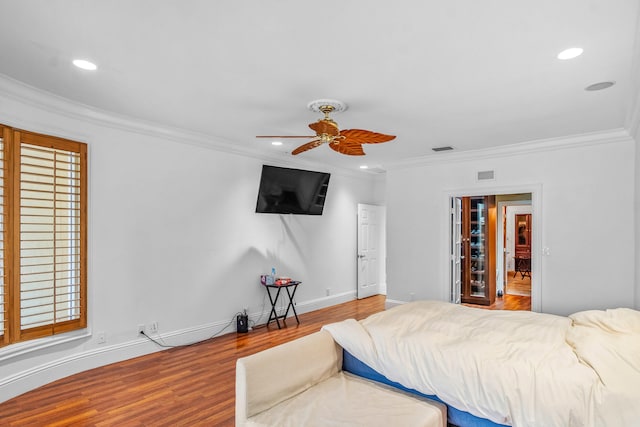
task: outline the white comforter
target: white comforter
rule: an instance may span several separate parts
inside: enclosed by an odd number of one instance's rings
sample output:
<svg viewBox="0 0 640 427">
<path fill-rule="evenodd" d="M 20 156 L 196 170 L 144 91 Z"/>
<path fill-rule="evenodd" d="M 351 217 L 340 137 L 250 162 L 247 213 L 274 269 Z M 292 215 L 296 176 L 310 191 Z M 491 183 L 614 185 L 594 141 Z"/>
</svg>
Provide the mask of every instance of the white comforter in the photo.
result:
<svg viewBox="0 0 640 427">
<path fill-rule="evenodd" d="M 581 312 L 567 317 L 523 311 L 496 311 L 482 310 L 436 301 L 419 301 L 399 306 L 372 316 L 360 322 L 349 320 L 325 326 L 339 344 L 356 357 L 388 378 L 426 394 L 435 394 L 449 405 L 501 424 L 544 427 L 597 426 L 640 426 L 640 312 L 629 309 Z"/>
</svg>

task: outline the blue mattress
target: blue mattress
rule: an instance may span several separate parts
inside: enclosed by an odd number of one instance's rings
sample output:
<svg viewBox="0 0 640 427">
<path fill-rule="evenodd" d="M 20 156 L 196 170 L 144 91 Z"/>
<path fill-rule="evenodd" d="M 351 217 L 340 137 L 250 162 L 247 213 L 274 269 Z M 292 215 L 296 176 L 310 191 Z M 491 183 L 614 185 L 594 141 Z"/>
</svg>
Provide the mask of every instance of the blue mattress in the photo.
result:
<svg viewBox="0 0 640 427">
<path fill-rule="evenodd" d="M 437 401 L 444 403 L 436 395 L 426 395 L 415 390 L 407 388 L 398 383 L 391 381 L 355 357 L 345 350 L 343 350 L 343 370 L 362 377 L 380 382 L 400 389 L 412 393 Z M 486 419 L 477 417 L 467 412 L 463 411 L 451 406 L 447 405 L 448 413 L 448 422 L 456 426 L 463 427 L 509 427 L 504 425 L 496 423 Z"/>
</svg>

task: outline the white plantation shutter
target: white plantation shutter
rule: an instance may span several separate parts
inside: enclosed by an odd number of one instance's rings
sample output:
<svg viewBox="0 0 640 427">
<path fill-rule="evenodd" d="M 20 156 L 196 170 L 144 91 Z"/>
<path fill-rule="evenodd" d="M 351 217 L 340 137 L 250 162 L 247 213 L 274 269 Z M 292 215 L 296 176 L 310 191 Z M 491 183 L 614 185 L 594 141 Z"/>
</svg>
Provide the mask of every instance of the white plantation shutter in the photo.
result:
<svg viewBox="0 0 640 427">
<path fill-rule="evenodd" d="M 22 144 L 20 159 L 20 232 L 21 330 L 79 319 L 81 311 L 80 278 L 80 168 L 79 153 Z"/>
<path fill-rule="evenodd" d="M 86 144 L 15 130 L 11 135 L 8 166 L 8 179 L 4 180 L 11 185 L 8 222 L 10 228 L 5 247 L 10 259 L 11 269 L 5 289 L 11 303 L 4 303 L 10 308 L 7 322 L 11 325 L 9 343 L 46 336 L 86 327 Z"/>
</svg>

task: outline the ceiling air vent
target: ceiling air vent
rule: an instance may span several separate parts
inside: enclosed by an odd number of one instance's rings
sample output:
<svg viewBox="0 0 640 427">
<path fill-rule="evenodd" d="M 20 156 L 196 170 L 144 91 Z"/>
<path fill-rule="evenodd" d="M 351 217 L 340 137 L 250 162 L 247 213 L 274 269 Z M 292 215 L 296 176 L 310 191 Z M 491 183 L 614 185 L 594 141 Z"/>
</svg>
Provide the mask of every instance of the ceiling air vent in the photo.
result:
<svg viewBox="0 0 640 427">
<path fill-rule="evenodd" d="M 453 147 L 449 146 L 443 146 L 441 147 L 436 147 L 431 149 L 435 152 L 437 152 L 453 150 Z"/>
<path fill-rule="evenodd" d="M 492 180 L 495 178 L 493 169 L 488 171 L 481 171 L 477 172 L 477 179 L 478 181 L 485 180 Z"/>
</svg>

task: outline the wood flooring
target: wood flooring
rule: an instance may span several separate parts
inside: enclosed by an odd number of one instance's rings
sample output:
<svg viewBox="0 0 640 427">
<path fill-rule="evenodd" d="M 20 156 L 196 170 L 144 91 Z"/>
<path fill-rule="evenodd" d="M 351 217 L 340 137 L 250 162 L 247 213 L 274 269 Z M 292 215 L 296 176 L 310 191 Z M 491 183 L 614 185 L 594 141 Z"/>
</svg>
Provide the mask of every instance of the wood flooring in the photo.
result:
<svg viewBox="0 0 640 427">
<path fill-rule="evenodd" d="M 62 426 L 66 427 L 107 426 L 131 427 L 144 426 L 233 426 L 235 410 L 235 363 L 237 359 L 317 331 L 324 325 L 349 318 L 362 319 L 385 308 L 385 296 L 376 296 L 353 301 L 300 315 L 300 326 L 290 317 L 281 331 L 273 322 L 269 327 L 259 327 L 245 334 L 230 333 L 192 346 L 175 348 L 86 371 L 54 382 L 0 404 L 0 426 Z M 506 296 L 501 299 L 503 309 L 514 309 L 509 307 L 522 307 L 527 297 Z"/>
<path fill-rule="evenodd" d="M 235 422 L 235 365 L 236 359 L 320 330 L 323 325 L 349 318 L 362 319 L 385 308 L 385 296 L 376 296 L 354 301 L 299 315 L 301 324 L 296 324 L 295 319 L 287 319 L 287 326 L 280 330 L 274 325 L 257 328 L 245 334 L 230 333 L 195 345 L 167 350 L 86 371 L 54 382 L 0 404 L 0 426 L 63 426 L 67 427 L 104 426 L 134 427 L 139 426 L 233 426 Z"/>
<path fill-rule="evenodd" d="M 488 306 L 468 304 L 462 304 L 466 306 L 484 309 L 495 310 L 520 310 L 531 311 L 531 296 L 510 295 L 506 294 L 501 297 L 496 297 L 495 301 L 492 305 Z"/>
<path fill-rule="evenodd" d="M 520 273 L 515 273 L 509 270 L 507 277 L 507 284 L 505 290 L 506 294 L 514 295 L 529 296 L 531 295 L 531 276 L 524 276 Z"/>
<path fill-rule="evenodd" d="M 496 297 L 495 302 L 489 306 L 467 304 L 463 304 L 467 306 L 485 309 L 496 310 L 520 310 L 531 311 L 531 277 L 529 276 L 522 277 L 522 276 L 519 272 L 516 276 L 513 271 L 507 272 L 507 282 L 504 295 L 500 297 Z"/>
</svg>

